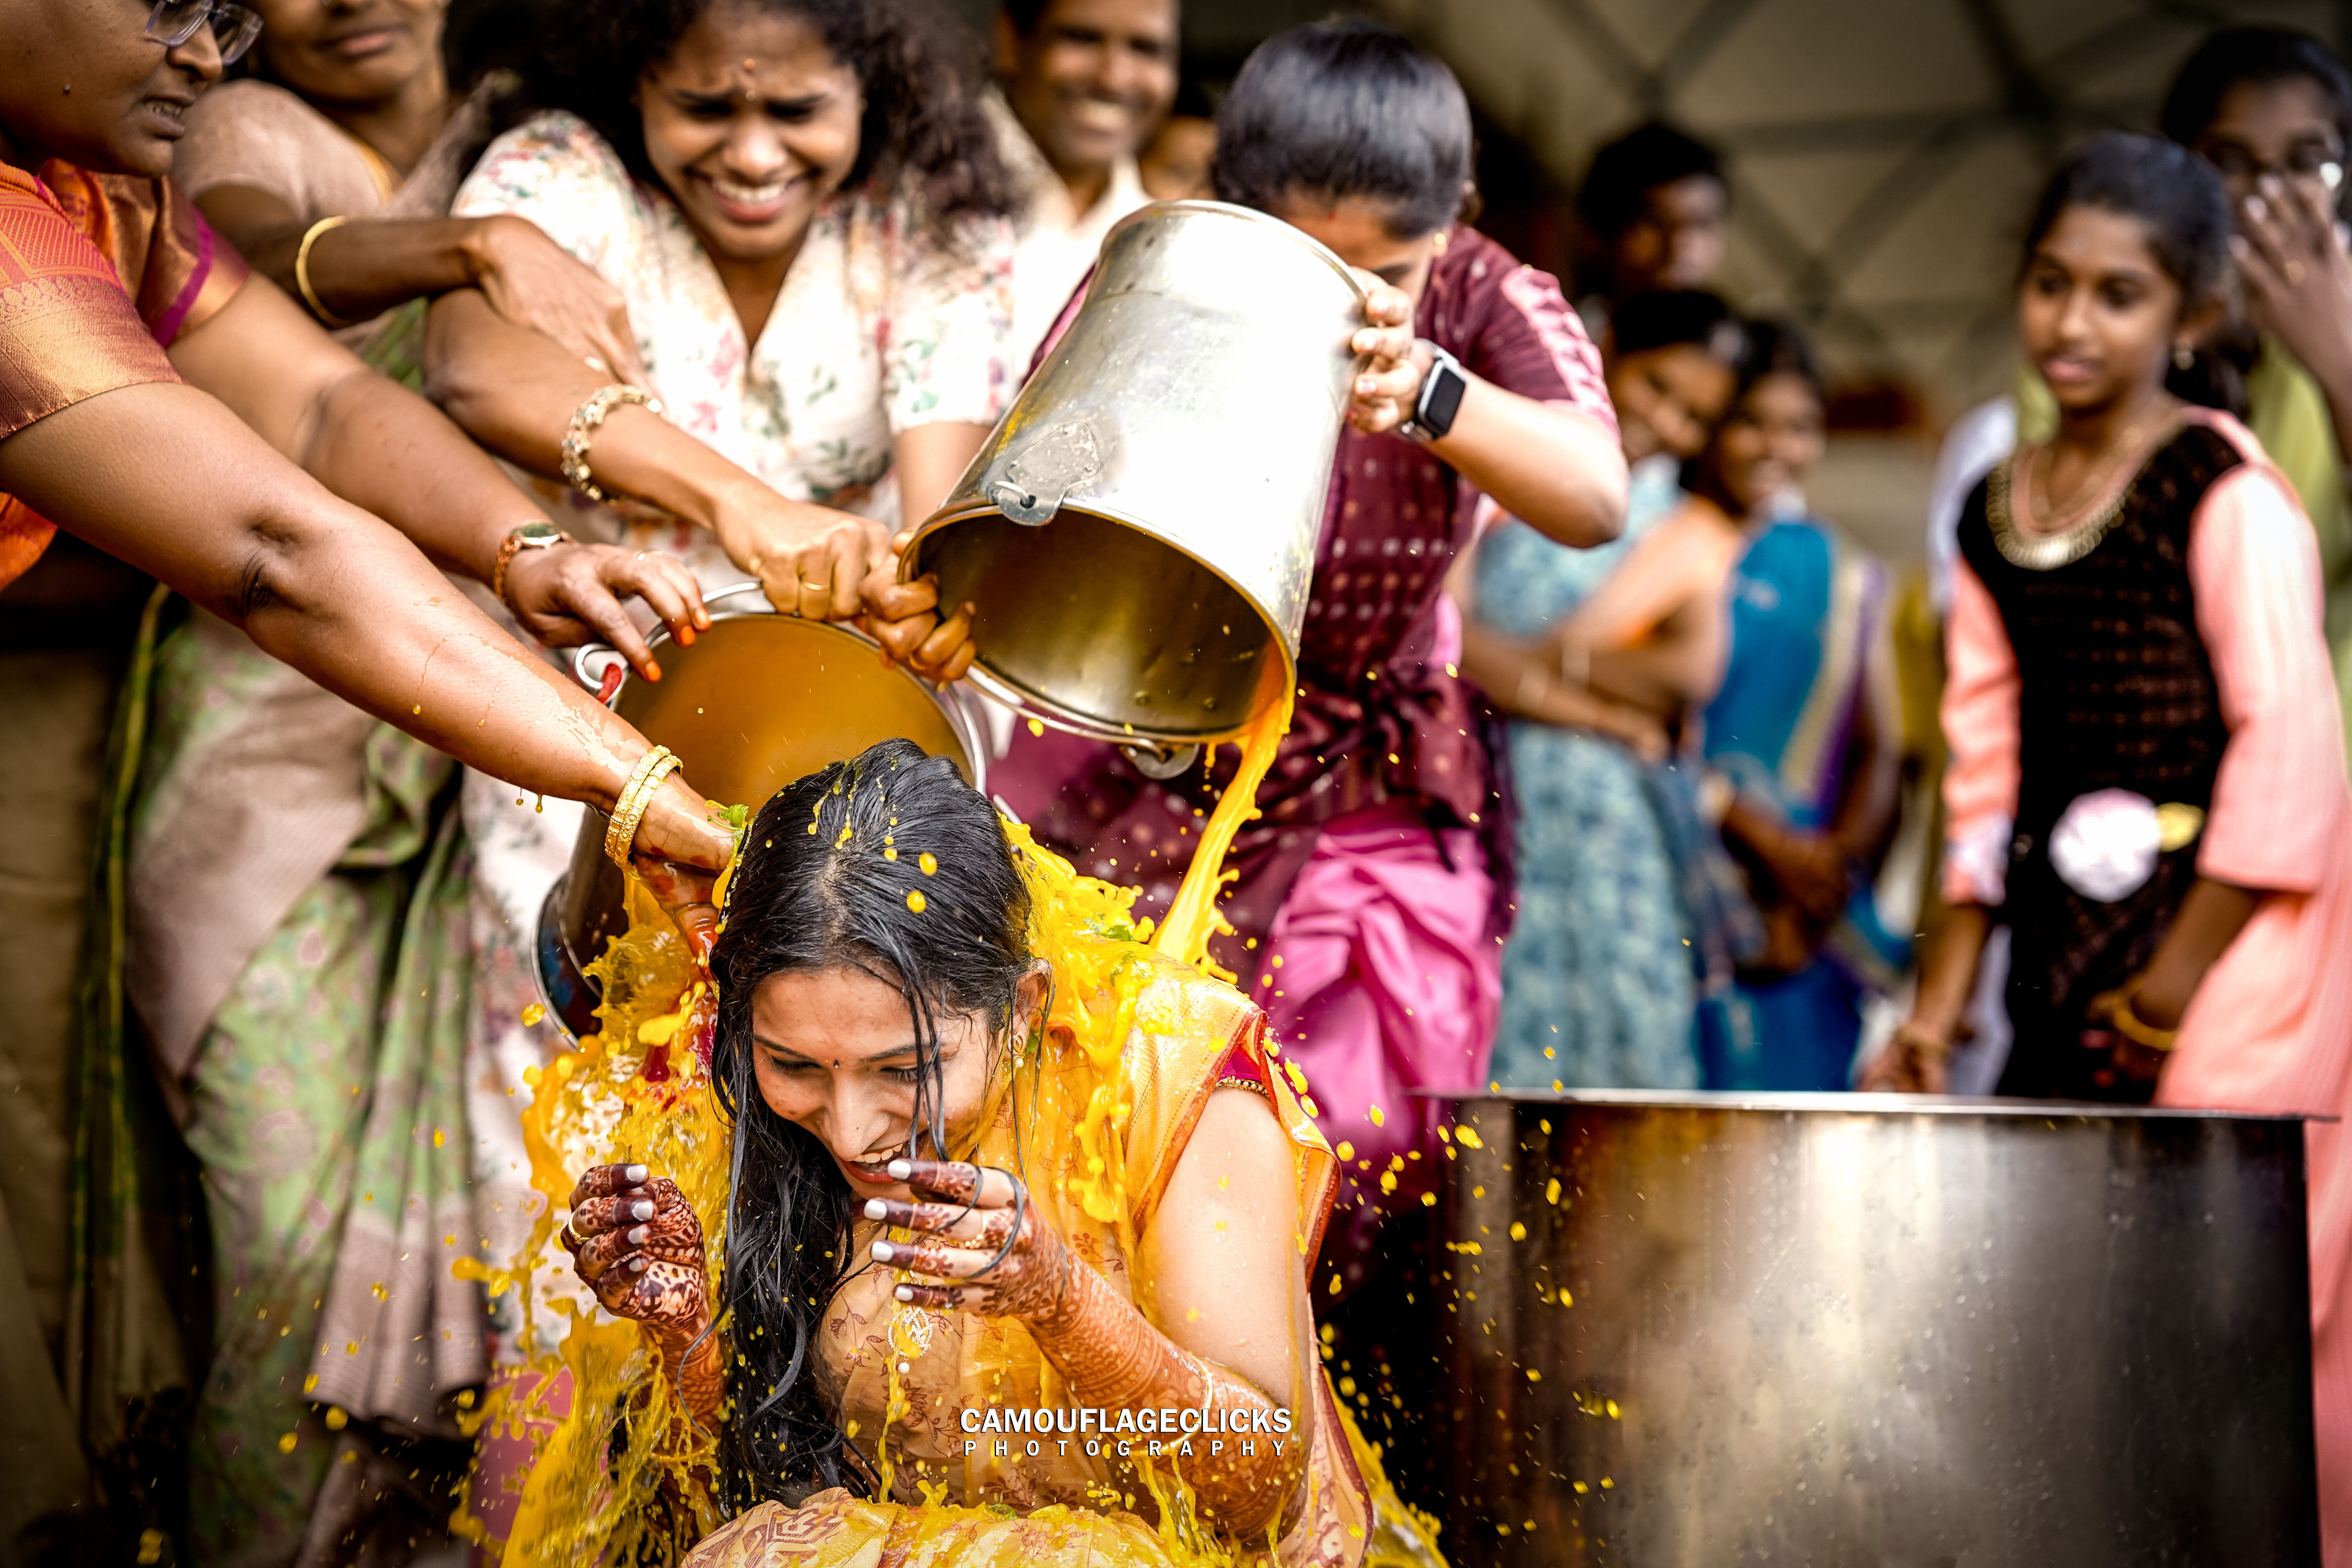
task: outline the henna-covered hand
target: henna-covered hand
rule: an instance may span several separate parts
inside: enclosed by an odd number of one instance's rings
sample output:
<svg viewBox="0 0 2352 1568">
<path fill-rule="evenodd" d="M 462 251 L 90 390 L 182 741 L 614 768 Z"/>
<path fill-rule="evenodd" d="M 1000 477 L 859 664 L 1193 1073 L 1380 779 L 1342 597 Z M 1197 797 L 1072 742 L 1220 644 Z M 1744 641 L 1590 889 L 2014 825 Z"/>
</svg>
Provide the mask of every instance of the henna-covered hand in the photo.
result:
<svg viewBox="0 0 2352 1568">
<path fill-rule="evenodd" d="M 656 1328 L 697 1333 L 710 1321 L 702 1236 L 698 1219 L 673 1181 L 650 1174 L 646 1165 L 593 1166 L 583 1175 L 572 1194 L 572 1215 L 559 1238 L 575 1258 L 575 1270 L 608 1311 Z"/>
<path fill-rule="evenodd" d="M 1017 1317 L 1042 1328 L 1062 1316 L 1076 1264 L 1064 1240 L 1031 1201 L 1025 1188 L 1006 1172 L 963 1162 L 892 1161 L 889 1174 L 907 1183 L 921 1202 L 867 1201 L 865 1216 L 930 1238 L 911 1244 L 876 1241 L 871 1253 L 877 1262 L 927 1277 L 897 1287 L 896 1300 L 927 1308 Z"/>
<path fill-rule="evenodd" d="M 719 1335 L 710 1331 L 712 1321 L 701 1228 L 693 1210 L 672 1180 L 653 1175 L 644 1164 L 593 1166 L 580 1180 L 572 1195 L 572 1216 L 559 1238 L 575 1258 L 575 1270 L 608 1311 L 644 1322 L 657 1341 L 673 1381 L 705 1430 L 713 1428 L 724 1393 L 724 1357 Z"/>
</svg>

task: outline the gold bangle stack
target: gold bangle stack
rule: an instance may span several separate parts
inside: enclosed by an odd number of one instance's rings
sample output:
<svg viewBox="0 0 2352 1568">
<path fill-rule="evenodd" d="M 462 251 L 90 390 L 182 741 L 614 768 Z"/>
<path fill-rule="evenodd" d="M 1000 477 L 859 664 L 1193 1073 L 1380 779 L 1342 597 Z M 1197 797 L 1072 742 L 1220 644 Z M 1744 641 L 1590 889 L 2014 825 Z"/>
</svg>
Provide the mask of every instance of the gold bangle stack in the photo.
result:
<svg viewBox="0 0 2352 1568">
<path fill-rule="evenodd" d="M 659 399 L 643 389 L 624 384 L 612 384 L 599 389 L 581 405 L 572 416 L 561 450 L 560 468 L 564 479 L 590 500 L 604 504 L 610 498 L 594 481 L 588 462 L 591 443 L 596 431 L 618 405 L 637 405 L 658 416 L 664 412 Z"/>
<path fill-rule="evenodd" d="M 305 232 L 299 243 L 294 268 L 294 275 L 300 296 L 317 319 L 331 328 L 344 328 L 354 324 L 337 316 L 323 305 L 310 278 L 309 265 L 312 248 L 319 238 L 331 230 L 342 226 L 349 220 L 345 216 L 334 216 L 319 220 Z"/>
<path fill-rule="evenodd" d="M 2137 1016 L 2134 1008 L 2135 993 L 2127 991 L 2118 995 L 2109 1011 L 2109 1017 L 2116 1031 L 2134 1043 L 2148 1049 L 2162 1053 L 2173 1051 L 2177 1042 L 2177 1029 L 2162 1029 L 2147 1023 Z"/>
<path fill-rule="evenodd" d="M 680 759 L 666 747 L 655 746 L 639 761 L 616 800 L 605 837 L 605 850 L 615 864 L 625 869 L 642 818 L 668 773 L 680 766 Z"/>
</svg>

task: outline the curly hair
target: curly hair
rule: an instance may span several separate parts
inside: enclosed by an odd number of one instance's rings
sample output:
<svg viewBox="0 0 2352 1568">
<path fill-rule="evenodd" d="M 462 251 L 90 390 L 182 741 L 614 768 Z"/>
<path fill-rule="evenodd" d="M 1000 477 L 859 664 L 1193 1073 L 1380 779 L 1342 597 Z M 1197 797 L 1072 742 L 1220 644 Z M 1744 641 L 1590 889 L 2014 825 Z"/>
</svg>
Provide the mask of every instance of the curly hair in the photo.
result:
<svg viewBox="0 0 2352 1568">
<path fill-rule="evenodd" d="M 856 158 L 843 188 L 909 197 L 934 237 L 948 240 L 961 218 L 1008 216 L 1018 205 L 1013 185 L 982 104 L 979 54 L 927 0 L 725 0 L 804 21 L 858 80 L 865 106 Z M 569 110 L 604 136 L 635 178 L 652 186 L 661 184 L 647 155 L 635 95 L 643 74 L 669 58 L 680 38 L 718 0 L 579 0 L 546 35 L 551 45 L 525 76 L 530 108 Z"/>
</svg>

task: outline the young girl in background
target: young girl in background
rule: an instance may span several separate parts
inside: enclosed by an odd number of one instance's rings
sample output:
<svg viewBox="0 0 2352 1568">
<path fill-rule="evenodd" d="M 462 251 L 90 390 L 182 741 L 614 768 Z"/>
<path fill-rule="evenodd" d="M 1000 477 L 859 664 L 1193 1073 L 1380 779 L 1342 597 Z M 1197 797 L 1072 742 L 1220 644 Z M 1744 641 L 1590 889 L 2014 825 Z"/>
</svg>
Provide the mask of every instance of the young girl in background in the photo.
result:
<svg viewBox="0 0 2352 1568">
<path fill-rule="evenodd" d="M 1963 514 L 1948 646 L 1946 894 L 1954 910 L 1925 961 L 1916 1007 L 1865 1086 L 1935 1089 L 1990 924 L 2004 921 L 2013 932 L 2008 1008 L 2015 1034 L 2001 1093 L 2344 1116 L 2352 1088 L 2352 816 L 2326 648 L 2315 538 L 2291 489 L 2237 420 L 2172 396 L 2167 376 L 2195 370 L 2196 346 L 2222 311 L 2232 216 L 2213 171 L 2180 147 L 2115 134 L 2097 139 L 2053 175 L 2031 222 L 2018 305 L 2021 339 L 2060 407 L 2055 438 L 2021 450 L 1978 485 Z M 2342 1316 L 2352 1250 L 2352 1188 L 2339 1122 L 2307 1126 L 2316 1434 L 2326 1562 L 2352 1563 L 2352 1361 Z"/>
<path fill-rule="evenodd" d="M 1706 446 L 1735 388 L 1740 331 L 1721 300 L 1711 293 L 1675 290 L 1635 297 L 1618 310 L 1608 382 L 1631 474 L 1626 531 L 1618 542 L 1592 550 L 1564 549 L 1515 519 L 1497 525 L 1454 583 L 1465 597 L 1462 669 L 1509 719 L 1507 749 L 1516 803 L 1517 916 L 1503 958 L 1502 1004 L 1491 1078 L 1517 1087 L 1692 1088 L 1701 1081 L 1692 1028 L 1698 991 L 1675 826 L 1696 826 L 1694 812 L 1663 813 L 1656 778 L 1672 724 L 1712 693 L 1722 665 L 1720 585 L 1737 550 L 1737 531 L 1715 508 L 1684 496 L 1676 476 Z M 1638 674 L 1638 691 L 1611 688 L 1612 672 Z M 1640 672 L 1615 668 L 1629 655 Z"/>
<path fill-rule="evenodd" d="M 1885 568 L 1832 526 L 1807 514 L 1801 484 L 1824 450 L 1824 391 L 1810 351 L 1792 328 L 1760 321 L 1748 325 L 1739 393 L 1692 475 L 1693 489 L 1740 525 L 1746 542 L 1725 594 L 1729 649 L 1721 685 L 1705 712 L 1704 757 L 1730 792 L 1721 826 L 1725 843 L 1743 866 L 1768 941 L 1728 990 L 1700 1006 L 1698 1044 L 1707 1088 L 1838 1091 L 1848 1086 L 1866 984 L 1890 985 L 1908 953 L 1877 920 L 1871 874 L 1892 825 L 1901 772 L 1902 717 L 1889 630 L 1892 588 Z"/>
</svg>

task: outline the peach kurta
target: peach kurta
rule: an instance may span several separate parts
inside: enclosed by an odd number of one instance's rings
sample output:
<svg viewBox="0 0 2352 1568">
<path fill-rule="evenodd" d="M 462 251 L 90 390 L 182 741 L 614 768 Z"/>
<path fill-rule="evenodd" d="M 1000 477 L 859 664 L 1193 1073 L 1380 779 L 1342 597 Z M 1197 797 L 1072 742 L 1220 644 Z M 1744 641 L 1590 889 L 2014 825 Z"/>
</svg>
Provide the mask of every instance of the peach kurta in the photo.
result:
<svg viewBox="0 0 2352 1568">
<path fill-rule="evenodd" d="M 2248 459 L 2209 488 L 2192 521 L 2187 565 L 2195 593 L 2196 630 L 2212 667 L 2228 735 L 2196 859 L 2201 876 L 2267 893 L 2251 921 L 2206 974 L 2183 1020 L 2156 1096 L 2165 1105 L 2352 1117 L 2352 795 L 2343 766 L 2343 739 L 2322 623 L 2320 570 L 2313 537 L 2293 492 L 2243 427 L 2225 416 L 2200 414 Z M 2021 793 L 2020 670 L 2000 612 L 1983 582 L 1964 563 L 1958 570 L 1948 637 L 1950 676 L 1942 717 L 1952 756 L 1944 788 L 1950 819 L 1945 891 L 1953 902 L 2000 903 L 2000 871 Z M 2340 1120 L 2306 1124 L 2316 1423 L 2326 1562 L 2333 1568 L 2352 1568 L 2352 1150 Z"/>
</svg>

